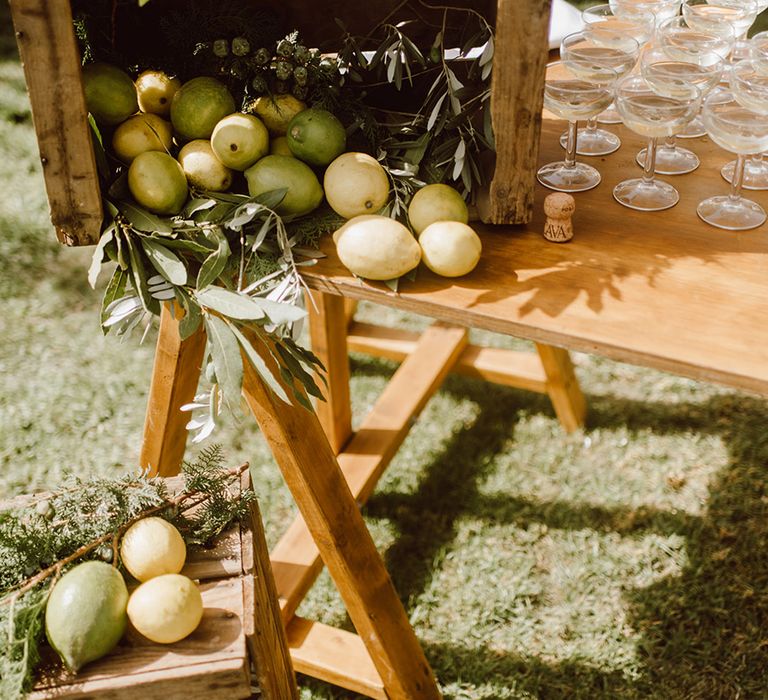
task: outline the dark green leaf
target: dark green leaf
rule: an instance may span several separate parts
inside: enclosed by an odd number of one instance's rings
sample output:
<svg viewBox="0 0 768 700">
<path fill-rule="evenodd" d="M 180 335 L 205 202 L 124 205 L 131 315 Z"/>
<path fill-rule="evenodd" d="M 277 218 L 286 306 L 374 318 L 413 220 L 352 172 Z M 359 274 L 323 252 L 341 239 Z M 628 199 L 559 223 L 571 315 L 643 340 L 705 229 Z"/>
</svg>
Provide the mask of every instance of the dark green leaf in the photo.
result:
<svg viewBox="0 0 768 700">
<path fill-rule="evenodd" d="M 179 333 L 182 341 L 192 336 L 198 329 L 202 320 L 202 313 L 198 304 L 188 295 L 181 290 L 176 289 L 177 293 L 181 300 L 181 304 L 184 310 L 184 314 L 179 323 Z"/>
<path fill-rule="evenodd" d="M 210 286 L 195 293 L 195 297 L 200 304 L 217 312 L 226 317 L 244 320 L 258 320 L 265 317 L 266 312 L 258 302 L 259 300 L 240 293 L 230 291 L 220 287 Z"/>
<path fill-rule="evenodd" d="M 186 239 L 163 238 L 158 240 L 162 241 L 162 245 L 168 248 L 202 254 L 207 257 L 211 252 L 212 249 L 194 241 Z"/>
<path fill-rule="evenodd" d="M 102 326 L 108 318 L 106 310 L 109 305 L 117 299 L 123 298 L 128 278 L 128 273 L 120 268 L 118 266 L 114 271 L 111 279 L 107 286 L 102 299 L 100 316 L 100 320 L 104 334 L 108 330 Z"/>
<path fill-rule="evenodd" d="M 185 217 L 190 217 L 196 213 L 209 209 L 210 209 L 216 205 L 216 200 L 212 198 L 192 198 L 184 208 L 183 213 Z"/>
<path fill-rule="evenodd" d="M 271 190 L 263 193 L 255 197 L 253 201 L 254 201 L 270 209 L 273 209 L 279 205 L 283 200 L 288 192 L 288 188 L 278 188 L 280 189 Z"/>
<path fill-rule="evenodd" d="M 124 170 L 110 185 L 107 191 L 107 194 L 114 199 L 121 200 L 130 197 L 130 191 L 128 187 L 127 170 Z"/>
<path fill-rule="evenodd" d="M 303 367 L 301 363 L 291 352 L 288 346 L 276 344 L 275 348 L 282 361 L 293 377 L 302 383 L 308 393 L 321 400 L 325 400 L 324 395 L 317 385 L 312 375 Z"/>
<path fill-rule="evenodd" d="M 208 256 L 201 267 L 197 279 L 197 289 L 203 289 L 213 283 L 225 269 L 230 253 L 229 245 L 225 235 L 219 228 L 211 229 L 211 237 L 217 242 L 217 250 Z"/>
<path fill-rule="evenodd" d="M 174 230 L 169 222 L 159 217 L 132 203 L 122 201 L 119 205 L 120 210 L 126 218 L 136 230 L 147 232 L 170 233 Z"/>
<path fill-rule="evenodd" d="M 158 301 L 154 299 L 148 289 L 147 278 L 141 254 L 141 250 L 130 236 L 126 236 L 131 264 L 130 265 L 130 271 L 134 288 L 142 303 L 142 307 L 148 312 L 159 316 L 160 306 Z"/>
<path fill-rule="evenodd" d="M 253 368 L 259 375 L 268 387 L 284 402 L 290 403 L 290 400 L 279 380 L 274 375 L 264 360 L 254 348 L 251 343 L 234 324 L 229 324 L 231 329 L 241 346 Z"/>
<path fill-rule="evenodd" d="M 100 176 L 103 180 L 108 181 L 110 176 L 110 170 L 105 151 L 102 136 L 93 116 L 89 112 L 88 117 L 94 149 L 94 153 L 98 172 Z"/>
<path fill-rule="evenodd" d="M 175 285 L 184 285 L 187 281 L 187 271 L 183 262 L 176 254 L 153 239 L 145 237 L 141 239 L 142 245 L 147 256 L 154 267 L 161 275 L 171 283 Z"/>
<path fill-rule="evenodd" d="M 237 339 L 226 322 L 218 317 L 209 315 L 205 320 L 205 325 L 208 338 L 217 381 L 230 408 L 235 409 L 239 407 L 242 388 L 243 368 L 239 344 Z"/>
<path fill-rule="evenodd" d="M 91 264 L 88 273 L 88 282 L 93 290 L 95 287 L 102 264 L 105 259 L 105 250 L 107 246 L 114 241 L 115 226 L 113 224 L 102 234 L 94 251 Z"/>
</svg>

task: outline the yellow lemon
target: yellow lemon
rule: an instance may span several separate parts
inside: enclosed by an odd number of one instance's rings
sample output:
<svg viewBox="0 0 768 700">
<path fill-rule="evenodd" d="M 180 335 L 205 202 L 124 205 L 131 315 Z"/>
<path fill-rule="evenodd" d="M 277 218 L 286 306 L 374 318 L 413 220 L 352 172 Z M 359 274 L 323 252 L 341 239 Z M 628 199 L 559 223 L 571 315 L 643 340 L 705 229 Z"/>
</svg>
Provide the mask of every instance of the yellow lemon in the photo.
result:
<svg viewBox="0 0 768 700">
<path fill-rule="evenodd" d="M 289 94 L 267 95 L 257 98 L 252 105 L 253 110 L 266 126 L 270 134 L 274 136 L 284 136 L 291 121 L 296 115 L 307 108 L 306 104 Z"/>
<path fill-rule="evenodd" d="M 186 556 L 186 546 L 178 530 L 170 523 L 160 517 L 146 517 L 133 524 L 123 535 L 120 552 L 122 563 L 132 576 L 143 582 L 164 574 L 176 574 L 183 568 Z"/>
<path fill-rule="evenodd" d="M 453 188 L 444 184 L 429 184 L 417 191 L 411 200 L 408 210 L 409 221 L 415 232 L 419 234 L 428 226 L 437 221 L 456 221 L 466 224 L 468 220 L 468 208 L 460 194 Z"/>
<path fill-rule="evenodd" d="M 262 121 L 253 115 L 241 113 L 234 113 L 223 118 L 216 125 L 211 136 L 211 146 L 218 159 L 226 166 L 235 170 L 244 171 L 269 152 L 269 134 Z"/>
<path fill-rule="evenodd" d="M 183 84 L 173 97 L 170 111 L 171 121 L 176 132 L 183 140 L 208 139 L 211 135 L 216 124 L 225 116 L 235 111 L 235 105 L 233 97 L 225 85 L 213 78 L 207 77 L 197 77 Z"/>
<path fill-rule="evenodd" d="M 97 561 L 88 561 L 74 567 L 61 577 L 51 592 L 46 605 L 45 618 L 46 635 L 50 643 L 70 670 L 77 671 L 84 665 L 109 653 L 117 644 L 124 632 L 127 624 L 126 607 L 128 600 L 128 592 L 123 578 L 119 571 L 109 564 Z"/>
<path fill-rule="evenodd" d="M 348 219 L 361 215 L 377 213 L 386 203 L 389 195 L 389 180 L 385 170 L 373 157 L 364 153 L 349 152 L 338 156 L 328 167 L 325 172 L 323 184 L 328 203 L 335 212 Z"/>
<path fill-rule="evenodd" d="M 113 150 L 116 156 L 125 163 L 129 164 L 140 154 L 147 151 L 169 151 L 172 145 L 172 127 L 169 122 L 154 114 L 137 114 L 129 118 L 117 127 L 113 135 L 112 144 Z"/>
<path fill-rule="evenodd" d="M 233 175 L 232 171 L 219 160 L 213 150 L 209 141 L 201 139 L 197 139 L 187 143 L 179 152 L 178 159 L 190 185 L 200 189 L 218 192 L 227 190 L 231 185 Z"/>
<path fill-rule="evenodd" d="M 270 141 L 269 152 L 270 155 L 275 155 L 294 156 L 288 144 L 287 138 L 284 136 L 273 137 Z"/>
<path fill-rule="evenodd" d="M 172 98 L 181 86 L 181 82 L 178 78 L 169 76 L 162 71 L 148 70 L 140 74 L 135 82 L 138 95 L 138 105 L 143 112 L 166 116 L 170 114 Z"/>
<path fill-rule="evenodd" d="M 198 627 L 203 615 L 203 603 L 201 594 L 197 585 L 187 577 L 179 574 L 166 574 L 154 578 L 140 585 L 130 596 L 127 606 L 127 615 L 135 629 L 153 642 L 164 644 L 174 643 L 188 636 Z"/>
<path fill-rule="evenodd" d="M 439 275 L 447 277 L 456 277 L 464 275 L 472 271 L 478 263 L 482 249 L 482 245 L 480 239 L 473 229 L 464 223 L 451 221 L 440 221 L 433 223 L 423 230 L 418 239 L 422 254 L 422 260 L 429 269 Z"/>
<path fill-rule="evenodd" d="M 104 63 L 97 62 L 86 65 L 82 70 L 83 86 L 88 109 L 99 124 L 115 125 L 120 123 L 138 111 L 138 107 L 136 86 L 130 76 L 118 67 Z"/>
</svg>

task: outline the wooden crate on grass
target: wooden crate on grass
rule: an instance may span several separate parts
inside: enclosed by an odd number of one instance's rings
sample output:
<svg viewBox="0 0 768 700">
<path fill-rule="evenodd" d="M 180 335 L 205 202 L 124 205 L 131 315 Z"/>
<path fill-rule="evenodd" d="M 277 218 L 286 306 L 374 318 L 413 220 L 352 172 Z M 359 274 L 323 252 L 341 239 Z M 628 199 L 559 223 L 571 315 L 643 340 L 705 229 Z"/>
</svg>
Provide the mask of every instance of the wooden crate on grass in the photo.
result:
<svg viewBox="0 0 768 700">
<path fill-rule="evenodd" d="M 72 246 L 93 244 L 98 240 L 103 215 L 98 176 L 80 75 L 81 60 L 74 32 L 70 0 L 9 0 L 28 87 L 53 224 L 60 242 Z M 531 217 L 540 128 L 544 75 L 548 54 L 547 35 L 551 0 L 467 0 L 456 4 L 476 8 L 496 27 L 491 106 L 496 145 L 495 163 L 488 163 L 493 175 L 486 191 L 477 202 L 485 223 L 506 224 L 527 223 Z M 339 35 L 334 18 L 342 18 L 351 30 L 370 28 L 372 19 L 395 21 L 398 9 L 404 4 L 397 0 L 363 3 L 343 0 L 315 3 L 300 0 L 264 0 L 263 4 L 275 6 L 287 12 L 311 43 L 322 46 L 324 37 Z M 425 16 L 431 11 L 425 2 L 423 9 Z"/>
<path fill-rule="evenodd" d="M 37 682 L 28 700 L 48 700 L 54 698 L 96 698 L 103 700 L 236 700 L 251 697 L 256 685 L 265 700 L 290 700 L 298 695 L 279 611 L 258 505 L 252 503 L 250 522 L 224 532 L 209 549 L 190 549 L 182 574 L 199 582 L 204 608 L 202 622 L 190 636 L 174 644 L 154 644 L 130 628 L 114 652 L 87 665 L 77 675 L 67 674 L 52 648 L 46 647 Z M 167 479 L 171 492 L 180 482 L 178 478 Z"/>
</svg>

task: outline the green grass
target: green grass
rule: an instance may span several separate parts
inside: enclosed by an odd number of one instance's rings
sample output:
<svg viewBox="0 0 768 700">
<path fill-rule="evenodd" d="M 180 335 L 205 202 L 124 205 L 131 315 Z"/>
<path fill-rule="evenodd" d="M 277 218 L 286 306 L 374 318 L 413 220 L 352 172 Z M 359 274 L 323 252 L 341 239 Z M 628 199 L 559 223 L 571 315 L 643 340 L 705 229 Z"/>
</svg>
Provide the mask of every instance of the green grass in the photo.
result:
<svg viewBox="0 0 768 700">
<path fill-rule="evenodd" d="M 754 397 L 587 355 L 576 355 L 577 370 L 591 407 L 587 428 L 572 435 L 563 434 L 545 397 L 451 377 L 429 404 L 363 512 L 447 698 L 481 700 L 536 698 L 704 700 L 768 697 L 768 403 Z M 122 344 L 101 336 L 97 323 L 98 295 L 87 288 L 84 275 L 90 251 L 59 248 L 51 231 L 22 74 L 8 29 L 0 35 L 0 398 L 0 497 L 53 485 L 65 472 L 120 472 L 136 464 L 152 358 L 152 338 L 141 348 L 133 338 Z M 230 420 L 218 435 L 232 462 L 250 459 L 272 543 L 291 519 L 295 508 L 251 419 Z M 352 386 L 355 420 L 359 422 L 395 369 L 393 364 L 354 356 Z M 301 613 L 349 628 L 349 621 L 326 573 L 301 608 Z M 364 317 L 419 328 L 424 320 L 366 306 Z M 322 699 L 356 697 L 302 678 L 302 698 Z M 496 345 L 525 347 L 523 342 L 477 333 Z M 0 27 L 7 28 L 7 6 L 1 6 Z"/>
</svg>

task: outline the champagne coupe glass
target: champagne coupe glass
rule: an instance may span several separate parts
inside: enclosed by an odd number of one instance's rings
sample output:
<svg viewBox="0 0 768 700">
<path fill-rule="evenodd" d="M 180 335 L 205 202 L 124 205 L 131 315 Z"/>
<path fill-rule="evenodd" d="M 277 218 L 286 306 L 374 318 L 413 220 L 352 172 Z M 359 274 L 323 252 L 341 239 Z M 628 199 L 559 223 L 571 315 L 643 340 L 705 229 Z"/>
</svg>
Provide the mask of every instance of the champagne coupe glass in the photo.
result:
<svg viewBox="0 0 768 700">
<path fill-rule="evenodd" d="M 682 0 L 609 0 L 609 6 L 617 18 L 633 21 L 641 14 L 648 13 L 654 15 L 654 25 L 657 26 L 664 21 L 679 14 Z M 613 103 L 608 109 L 598 116 L 597 121 L 602 124 L 621 124 L 621 119 Z M 644 42 L 638 37 L 633 34 L 642 46 Z"/>
<path fill-rule="evenodd" d="M 688 25 L 693 28 L 714 33 L 728 33 L 733 29 L 737 38 L 745 38 L 748 30 L 757 16 L 759 7 L 756 0 L 684 0 L 682 6 L 683 16 Z"/>
<path fill-rule="evenodd" d="M 680 199 L 676 189 L 668 183 L 656 179 L 654 175 L 657 138 L 671 136 L 680 131 L 696 115 L 701 103 L 700 91 L 694 85 L 687 94 L 675 98 L 658 94 L 643 76 L 628 76 L 618 83 L 616 90 L 616 105 L 625 125 L 634 132 L 649 138 L 643 177 L 623 181 L 614 188 L 613 194 L 615 199 L 624 206 L 643 211 L 657 211 L 673 207 Z"/>
<path fill-rule="evenodd" d="M 728 74 L 729 79 L 735 67 L 743 60 L 751 58 L 754 69 L 759 73 L 768 75 L 768 32 L 761 32 L 753 36 L 751 40 L 743 42 L 738 42 L 731 54 L 731 62 Z M 765 159 L 763 153 L 747 157 L 742 180 L 742 189 L 753 190 L 768 190 L 768 163 Z M 736 161 L 730 161 L 723 166 L 720 172 L 723 178 L 728 182 L 732 182 Z"/>
<path fill-rule="evenodd" d="M 590 83 L 592 76 L 592 67 L 606 67 L 614 70 L 619 79 L 630 72 L 636 63 L 639 52 L 639 45 L 637 40 L 622 31 L 601 28 L 598 24 L 585 31 L 570 34 L 563 39 L 560 50 L 561 61 L 574 74 Z M 577 151 L 578 155 L 600 156 L 612 153 L 620 148 L 621 142 L 618 136 L 608 131 L 597 127 L 597 115 L 588 120 L 586 129 L 581 131 L 577 143 Z M 566 146 L 568 136 L 567 132 L 561 136 L 560 142 L 562 146 Z"/>
<path fill-rule="evenodd" d="M 588 119 L 604 110 L 612 101 L 612 88 L 617 78 L 615 70 L 589 62 L 582 63 L 573 58 L 566 69 L 562 62 L 550 63 L 544 89 L 544 107 L 557 116 L 569 121 L 568 138 L 565 160 L 544 165 L 537 173 L 538 182 L 551 189 L 566 192 L 577 192 L 595 188 L 601 181 L 600 172 L 586 164 L 576 162 L 577 119 Z M 583 79 L 582 75 L 587 75 L 589 80 Z M 575 70 L 579 72 L 568 73 Z"/>
<path fill-rule="evenodd" d="M 624 7 L 620 15 L 616 14 L 610 4 L 602 4 L 586 8 L 581 15 L 584 26 L 583 30 L 588 33 L 592 29 L 608 30 L 630 36 L 636 40 L 641 46 L 648 42 L 653 36 L 656 19 L 654 12 L 644 3 L 635 8 L 631 4 Z"/>
<path fill-rule="evenodd" d="M 729 195 L 713 196 L 699 203 L 697 213 L 701 219 L 710 224 L 723 229 L 740 231 L 758 227 L 766 221 L 766 213 L 760 205 L 741 196 L 741 184 L 747 155 L 768 150 L 768 114 L 761 114 L 747 109 L 736 98 L 734 93 L 724 88 L 717 88 L 706 98 L 701 114 L 710 138 L 721 147 L 738 155 Z"/>
<path fill-rule="evenodd" d="M 667 49 L 659 47 L 646 47 L 641 58 L 641 73 L 653 90 L 657 93 L 666 97 L 687 99 L 697 97 L 697 92 L 704 96 L 716 86 L 720 80 L 725 64 L 724 57 L 714 52 L 694 54 L 670 53 Z M 675 175 L 688 173 L 698 168 L 700 161 L 694 152 L 678 146 L 674 136 L 669 136 L 662 147 L 657 148 L 655 172 L 668 175 Z M 648 149 L 642 149 L 637 156 L 637 163 L 644 167 Z"/>
</svg>

